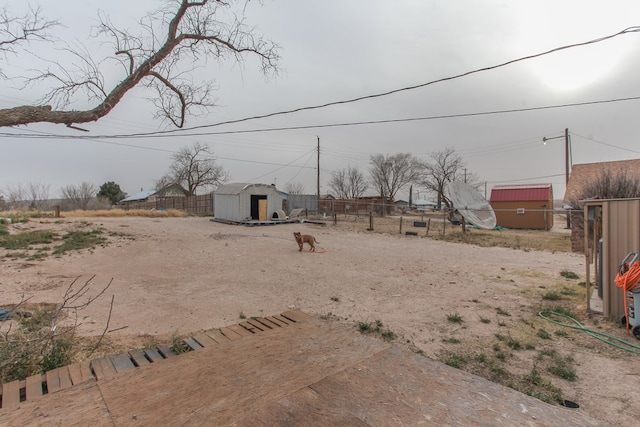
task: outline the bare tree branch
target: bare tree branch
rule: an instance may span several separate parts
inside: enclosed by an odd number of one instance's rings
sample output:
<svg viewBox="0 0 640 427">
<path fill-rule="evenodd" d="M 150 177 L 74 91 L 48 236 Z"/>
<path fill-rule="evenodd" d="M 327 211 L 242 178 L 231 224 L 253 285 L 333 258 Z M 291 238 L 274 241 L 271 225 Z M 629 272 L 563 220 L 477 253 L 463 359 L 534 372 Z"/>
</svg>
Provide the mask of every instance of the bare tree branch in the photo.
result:
<svg viewBox="0 0 640 427">
<path fill-rule="evenodd" d="M 97 188 L 94 184 L 87 182 L 82 182 L 77 185 L 68 185 L 62 188 L 61 191 L 63 198 L 69 201 L 74 208 L 83 210 L 87 210 L 91 201 L 96 197 L 97 192 Z"/>
<path fill-rule="evenodd" d="M 217 164 L 211 153 L 206 145 L 196 142 L 191 146 L 183 148 L 173 155 L 173 162 L 170 167 L 170 172 L 156 183 L 164 186 L 172 184 L 179 184 L 183 186 L 190 195 L 195 195 L 198 189 L 206 187 L 214 187 L 227 181 L 228 174 L 221 165 Z"/>
<path fill-rule="evenodd" d="M 130 90 L 139 85 L 155 88 L 156 94 L 154 102 L 158 110 L 155 116 L 168 120 L 178 127 L 184 126 L 186 117 L 200 108 L 208 108 L 215 104 L 211 94 L 214 86 L 211 79 L 198 83 L 179 77 L 185 73 L 185 64 L 193 64 L 200 60 L 234 60 L 242 64 L 247 54 L 256 57 L 261 61 L 261 71 L 266 74 L 278 71 L 278 46 L 255 35 L 254 30 L 246 25 L 243 17 L 230 14 L 231 4 L 239 1 L 226 2 L 205 0 L 174 0 L 168 2 L 165 8 L 146 16 L 139 24 L 146 36 L 133 35 L 124 30 L 117 29 L 105 15 L 99 15 L 100 24 L 96 35 L 110 37 L 114 47 L 114 59 L 123 65 L 126 74 L 113 88 L 107 89 L 101 69 L 102 61 L 96 61 L 85 51 L 70 49 L 66 50 L 80 60 L 78 70 L 72 72 L 70 67 L 55 62 L 57 71 L 47 70 L 28 80 L 27 84 L 35 84 L 44 80 L 57 82 L 56 87 L 44 96 L 43 101 L 54 105 L 27 105 L 0 110 L 0 127 L 42 122 L 65 124 L 84 123 L 98 120 L 111 112 Z M 87 95 L 89 100 L 99 100 L 99 104 L 88 110 L 66 110 L 58 109 L 68 106 L 81 90 Z M 165 34 L 161 42 L 159 34 Z"/>
<path fill-rule="evenodd" d="M 378 189 L 380 196 L 387 198 L 394 199 L 397 192 L 405 186 L 417 180 L 419 176 L 419 169 L 420 165 L 417 159 L 409 153 L 402 153 L 394 155 L 386 155 L 378 154 L 371 156 L 371 166 L 370 173 L 373 185 Z"/>
<path fill-rule="evenodd" d="M 357 167 L 348 166 L 348 168 L 335 171 L 332 175 L 329 185 L 336 194 L 338 198 L 356 199 L 362 197 L 368 188 L 368 184 L 363 173 L 359 171 Z"/>
</svg>

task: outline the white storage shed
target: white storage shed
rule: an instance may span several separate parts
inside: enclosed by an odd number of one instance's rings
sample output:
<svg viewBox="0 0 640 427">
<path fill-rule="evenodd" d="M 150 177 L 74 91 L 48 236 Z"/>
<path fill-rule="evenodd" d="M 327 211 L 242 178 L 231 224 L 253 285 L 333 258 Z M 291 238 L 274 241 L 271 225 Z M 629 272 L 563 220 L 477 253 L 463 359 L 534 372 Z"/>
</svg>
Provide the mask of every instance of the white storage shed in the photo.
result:
<svg viewBox="0 0 640 427">
<path fill-rule="evenodd" d="M 282 193 L 277 190 L 274 185 L 264 184 L 238 183 L 230 183 L 219 186 L 214 193 L 214 215 L 217 220 L 237 222 L 252 221 L 268 221 L 272 218 L 274 213 L 282 209 Z"/>
</svg>

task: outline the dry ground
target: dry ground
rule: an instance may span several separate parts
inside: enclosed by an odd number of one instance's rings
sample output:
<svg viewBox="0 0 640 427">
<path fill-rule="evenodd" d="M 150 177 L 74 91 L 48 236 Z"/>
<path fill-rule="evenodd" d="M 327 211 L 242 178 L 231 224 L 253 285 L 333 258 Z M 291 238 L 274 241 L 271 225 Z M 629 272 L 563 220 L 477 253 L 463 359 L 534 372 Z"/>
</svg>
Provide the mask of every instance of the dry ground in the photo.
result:
<svg viewBox="0 0 640 427">
<path fill-rule="evenodd" d="M 531 384 L 538 382 L 538 390 L 561 390 L 563 398 L 579 403 L 582 411 L 608 425 L 633 426 L 640 420 L 638 381 L 640 373 L 639 356 L 614 348 L 581 332 L 553 324 L 536 315 L 545 308 L 570 310 L 585 326 L 632 341 L 619 326 L 597 316 L 585 316 L 584 289 L 578 281 L 561 277 L 562 270 L 584 275 L 584 256 L 560 251 L 536 251 L 446 242 L 425 236 L 424 228 L 417 237 L 398 234 L 397 222 L 386 224 L 388 234 L 377 234 L 385 228 L 382 222 L 374 223 L 375 232 L 366 231 L 368 220 L 335 225 L 291 224 L 257 227 L 233 226 L 212 222 L 207 218 L 118 218 L 94 218 L 40 219 L 10 226 L 12 232 L 34 229 L 63 230 L 100 228 L 109 241 L 105 246 L 35 261 L 6 257 L 7 251 L 0 248 L 0 306 L 15 303 L 27 295 L 31 302 L 58 302 L 72 281 L 81 284 L 91 279 L 91 296 L 111 283 L 104 296 L 80 312 L 79 334 L 95 337 L 103 333 L 109 314 L 112 295 L 114 303 L 102 352 L 143 346 L 151 340 L 167 340 L 172 335 L 190 333 L 240 322 L 241 317 L 273 315 L 295 307 L 315 316 L 349 324 L 366 331 L 374 330 L 427 356 L 526 391 Z M 299 252 L 291 233 L 298 231 L 315 235 L 319 242 L 319 253 Z M 572 381 L 551 374 L 548 370 L 561 363 L 576 376 Z M 415 229 L 408 222 L 402 232 Z"/>
</svg>

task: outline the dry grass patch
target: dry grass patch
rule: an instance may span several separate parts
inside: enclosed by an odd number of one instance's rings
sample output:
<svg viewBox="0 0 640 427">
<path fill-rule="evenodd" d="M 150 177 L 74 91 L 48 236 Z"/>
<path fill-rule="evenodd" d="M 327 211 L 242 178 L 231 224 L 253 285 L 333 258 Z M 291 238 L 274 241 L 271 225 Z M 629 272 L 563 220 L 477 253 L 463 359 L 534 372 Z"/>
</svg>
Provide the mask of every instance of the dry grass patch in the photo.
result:
<svg viewBox="0 0 640 427">
<path fill-rule="evenodd" d="M 455 226 L 444 220 L 441 213 L 428 213 L 421 215 L 387 216 L 383 217 L 373 216 L 373 230 L 369 230 L 370 223 L 368 215 L 337 215 L 337 222 L 335 226 L 345 230 L 403 236 L 408 231 L 417 232 L 417 236 L 413 236 L 409 238 L 429 238 L 448 242 L 472 244 L 483 247 L 497 246 L 528 251 L 533 250 L 556 252 L 571 252 L 570 234 L 547 231 L 506 229 L 502 230 L 484 230 L 468 226 L 463 234 L 461 226 Z M 413 227 L 415 221 L 426 222 L 429 227 Z M 329 219 L 325 219 L 328 224 L 333 224 Z"/>
<path fill-rule="evenodd" d="M 159 217 L 185 217 L 188 215 L 182 211 L 176 209 L 160 210 L 133 210 L 112 209 L 108 210 L 78 210 L 62 213 L 61 216 L 65 218 L 82 217 L 125 217 L 129 216 L 134 217 L 150 217 L 154 218 Z"/>
</svg>

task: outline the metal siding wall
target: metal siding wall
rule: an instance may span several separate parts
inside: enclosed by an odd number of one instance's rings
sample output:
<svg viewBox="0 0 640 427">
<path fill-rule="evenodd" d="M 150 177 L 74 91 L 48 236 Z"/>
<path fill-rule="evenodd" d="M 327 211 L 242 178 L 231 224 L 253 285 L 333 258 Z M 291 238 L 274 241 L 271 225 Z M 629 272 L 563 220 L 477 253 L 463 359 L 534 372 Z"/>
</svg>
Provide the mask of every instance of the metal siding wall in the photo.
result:
<svg viewBox="0 0 640 427">
<path fill-rule="evenodd" d="M 267 196 L 267 200 L 268 206 L 267 205 L 268 213 L 267 211 L 268 219 L 272 219 L 274 212 L 278 210 L 282 210 L 282 197 L 278 192 L 273 191 Z"/>
<path fill-rule="evenodd" d="M 293 209 L 302 208 L 314 212 L 318 210 L 318 199 L 316 195 L 299 195 L 288 195 L 287 206 L 288 211 L 287 214 L 290 214 Z M 330 201 L 326 201 L 326 203 L 330 203 Z"/>
<path fill-rule="evenodd" d="M 238 222 L 248 217 L 251 217 L 251 195 L 252 193 L 244 189 L 238 196 L 237 205 L 238 215 L 236 219 Z"/>
<path fill-rule="evenodd" d="M 603 249 L 606 255 L 606 263 L 603 267 L 604 279 L 603 298 L 607 303 L 604 308 L 604 315 L 616 320 L 625 315 L 624 310 L 623 292 L 615 285 L 615 277 L 622 260 L 629 252 L 640 252 L 640 200 L 617 200 L 605 202 L 603 206 Z"/>
<path fill-rule="evenodd" d="M 495 202 L 491 203 L 496 215 L 497 225 L 508 228 L 521 229 L 535 229 L 544 230 L 545 224 L 544 213 L 541 206 L 545 202 L 535 201 L 507 201 L 503 202 Z M 517 208 L 525 208 L 525 214 L 517 214 Z M 546 226 L 550 229 L 553 225 L 552 218 Z M 547 219 L 553 217 L 547 211 Z"/>
<path fill-rule="evenodd" d="M 238 200 L 239 196 L 235 195 L 215 195 L 214 201 L 215 205 L 215 217 L 219 219 L 229 220 L 234 221 L 238 221 L 242 219 L 240 215 L 239 205 Z"/>
</svg>

